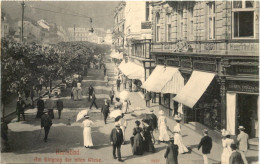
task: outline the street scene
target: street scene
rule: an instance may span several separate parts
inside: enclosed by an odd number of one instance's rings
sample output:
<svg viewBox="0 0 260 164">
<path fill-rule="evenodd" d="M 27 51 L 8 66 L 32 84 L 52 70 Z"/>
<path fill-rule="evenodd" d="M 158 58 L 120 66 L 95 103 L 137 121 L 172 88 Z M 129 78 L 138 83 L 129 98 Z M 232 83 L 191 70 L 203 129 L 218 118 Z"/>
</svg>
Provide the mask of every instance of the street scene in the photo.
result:
<svg viewBox="0 0 260 164">
<path fill-rule="evenodd" d="M 2 164 L 15 163 L 41 163 L 45 164 L 58 163 L 100 163 L 181 164 L 259 164 L 259 158 L 259 46 L 259 1 L 88 1 L 38 1 L 6 1 L 1 3 L 1 156 L 0 160 Z"/>
</svg>

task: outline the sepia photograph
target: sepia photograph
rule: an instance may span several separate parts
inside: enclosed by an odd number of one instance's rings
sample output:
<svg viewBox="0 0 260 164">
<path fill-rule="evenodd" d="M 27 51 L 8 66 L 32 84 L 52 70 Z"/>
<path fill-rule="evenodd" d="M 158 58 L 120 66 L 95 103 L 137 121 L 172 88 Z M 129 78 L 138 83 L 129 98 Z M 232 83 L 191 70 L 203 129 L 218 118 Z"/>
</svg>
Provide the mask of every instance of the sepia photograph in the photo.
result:
<svg viewBox="0 0 260 164">
<path fill-rule="evenodd" d="M 95 163 L 114 164 L 119 163 L 140 164 L 259 164 L 259 10 L 259 0 L 151 0 L 119 0 L 115 1 L 97 0 L 82 0 L 78 1 L 68 0 L 1 0 L 1 7 L 1 113 L 1 147 L 0 164 L 84 164 Z"/>
</svg>

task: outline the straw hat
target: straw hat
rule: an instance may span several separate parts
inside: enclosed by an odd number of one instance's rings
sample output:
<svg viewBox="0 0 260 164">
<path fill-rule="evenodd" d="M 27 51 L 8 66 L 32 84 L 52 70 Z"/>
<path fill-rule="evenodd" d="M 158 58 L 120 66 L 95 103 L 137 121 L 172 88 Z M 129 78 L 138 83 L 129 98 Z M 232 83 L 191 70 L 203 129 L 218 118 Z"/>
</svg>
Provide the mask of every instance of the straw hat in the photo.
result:
<svg viewBox="0 0 260 164">
<path fill-rule="evenodd" d="M 175 114 L 174 120 L 179 121 L 183 120 L 182 119 L 182 118 L 176 115 Z"/>
<path fill-rule="evenodd" d="M 244 126 L 239 126 L 239 128 L 237 129 L 241 130 L 245 130 Z"/>
<path fill-rule="evenodd" d="M 203 133 L 208 134 L 208 129 L 203 129 Z"/>
<path fill-rule="evenodd" d="M 86 119 L 90 117 L 88 115 L 84 115 L 84 119 L 85 117 Z"/>
<path fill-rule="evenodd" d="M 161 115 L 165 114 L 164 113 L 164 111 L 160 110 L 158 113 Z"/>
</svg>

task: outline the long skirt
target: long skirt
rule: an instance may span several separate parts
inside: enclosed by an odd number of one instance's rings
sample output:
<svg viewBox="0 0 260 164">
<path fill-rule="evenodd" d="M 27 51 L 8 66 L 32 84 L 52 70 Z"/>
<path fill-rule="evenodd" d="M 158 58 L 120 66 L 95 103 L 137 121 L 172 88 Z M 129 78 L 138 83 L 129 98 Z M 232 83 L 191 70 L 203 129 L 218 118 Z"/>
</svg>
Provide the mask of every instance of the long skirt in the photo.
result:
<svg viewBox="0 0 260 164">
<path fill-rule="evenodd" d="M 174 133 L 174 142 L 177 146 L 178 144 L 179 150 L 178 148 L 179 154 L 185 153 L 189 151 L 185 145 L 183 144 L 182 135 L 181 137 L 180 133 Z"/>
<path fill-rule="evenodd" d="M 142 137 L 139 133 L 135 135 L 133 139 L 132 151 L 134 155 L 142 155 L 143 153 L 143 141 Z"/>
<path fill-rule="evenodd" d="M 84 145 L 84 146 L 89 147 L 93 146 L 91 134 L 91 128 L 89 127 L 84 127 L 83 133 Z"/>
<path fill-rule="evenodd" d="M 229 164 L 229 159 L 232 152 L 229 151 L 228 148 L 223 148 L 223 151 L 221 157 L 221 164 Z"/>
<path fill-rule="evenodd" d="M 167 126 L 165 125 L 161 125 L 159 128 L 160 135 L 159 136 L 159 140 L 162 141 L 169 141 L 170 138 L 169 137 L 167 130 Z"/>
<path fill-rule="evenodd" d="M 72 91 L 74 100 L 78 100 L 77 89 L 74 88 Z"/>
<path fill-rule="evenodd" d="M 77 92 L 77 97 L 79 100 L 82 99 L 82 89 L 78 89 Z"/>
</svg>

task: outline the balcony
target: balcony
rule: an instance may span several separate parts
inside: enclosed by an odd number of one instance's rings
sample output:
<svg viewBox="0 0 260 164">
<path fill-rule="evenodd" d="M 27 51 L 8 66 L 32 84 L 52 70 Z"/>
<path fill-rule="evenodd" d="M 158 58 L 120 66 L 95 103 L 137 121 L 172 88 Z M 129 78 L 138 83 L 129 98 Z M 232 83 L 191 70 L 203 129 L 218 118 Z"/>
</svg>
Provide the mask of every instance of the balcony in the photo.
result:
<svg viewBox="0 0 260 164">
<path fill-rule="evenodd" d="M 178 41 L 180 42 L 166 42 L 152 43 L 152 48 L 151 48 L 152 50 L 150 51 L 155 52 L 170 52 L 168 53 L 173 52 L 193 52 L 193 50 L 192 45 L 188 44 L 189 43 L 182 41 Z"/>
</svg>

